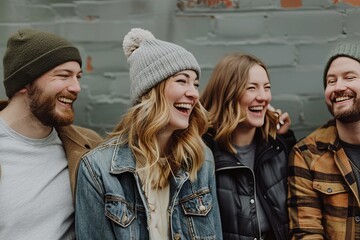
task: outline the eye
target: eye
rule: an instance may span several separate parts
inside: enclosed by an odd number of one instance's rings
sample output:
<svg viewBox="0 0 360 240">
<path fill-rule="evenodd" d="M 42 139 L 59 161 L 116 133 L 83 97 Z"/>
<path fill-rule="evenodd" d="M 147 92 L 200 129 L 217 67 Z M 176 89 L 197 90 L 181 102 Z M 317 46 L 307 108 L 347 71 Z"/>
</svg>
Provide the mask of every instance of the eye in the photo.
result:
<svg viewBox="0 0 360 240">
<path fill-rule="evenodd" d="M 182 79 L 177 79 L 176 82 L 182 83 L 186 83 L 186 80 Z"/>
<path fill-rule="evenodd" d="M 331 85 L 335 83 L 336 81 L 336 79 L 334 78 L 328 78 L 327 80 L 327 84 Z"/>
<path fill-rule="evenodd" d="M 67 74 L 59 74 L 56 76 L 63 78 L 67 78 L 71 75 Z"/>
<path fill-rule="evenodd" d="M 352 80 L 350 79 L 354 79 L 357 77 L 354 75 L 347 75 L 346 74 L 345 79 Z"/>
</svg>

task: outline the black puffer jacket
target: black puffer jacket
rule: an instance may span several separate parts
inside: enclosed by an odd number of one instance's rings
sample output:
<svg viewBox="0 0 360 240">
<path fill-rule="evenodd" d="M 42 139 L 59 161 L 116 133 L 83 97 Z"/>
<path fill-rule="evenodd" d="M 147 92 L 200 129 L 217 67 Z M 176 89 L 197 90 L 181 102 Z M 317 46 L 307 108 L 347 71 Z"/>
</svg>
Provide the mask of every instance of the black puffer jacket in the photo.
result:
<svg viewBox="0 0 360 240">
<path fill-rule="evenodd" d="M 229 152 L 220 150 L 217 145 L 208 136 L 203 137 L 213 152 L 215 160 L 217 192 L 222 222 L 223 235 L 224 239 L 232 240 L 261 239 L 260 227 L 257 218 L 256 213 L 257 204 L 255 200 L 255 193 L 262 204 L 271 225 L 272 231 L 265 239 L 272 239 L 283 240 L 288 239 L 288 215 L 286 202 L 287 190 L 287 159 L 289 150 L 296 141 L 292 132 L 290 130 L 290 140 L 286 143 L 283 138 L 279 137 L 275 140 L 271 138 L 267 143 L 258 139 L 256 147 L 254 171 L 240 163 L 241 159 Z"/>
</svg>

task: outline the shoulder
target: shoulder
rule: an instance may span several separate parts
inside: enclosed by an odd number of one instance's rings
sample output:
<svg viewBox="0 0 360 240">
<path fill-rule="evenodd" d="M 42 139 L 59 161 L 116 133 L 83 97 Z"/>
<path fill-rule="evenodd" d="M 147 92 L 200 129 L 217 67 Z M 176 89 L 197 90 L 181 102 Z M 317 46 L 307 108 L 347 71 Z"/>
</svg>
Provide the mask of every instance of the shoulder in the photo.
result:
<svg viewBox="0 0 360 240">
<path fill-rule="evenodd" d="M 82 127 L 75 125 L 71 125 L 76 131 L 85 137 L 93 140 L 97 140 L 101 141 L 102 139 L 102 138 L 98 133 L 93 130 L 88 128 Z"/>
<path fill-rule="evenodd" d="M 115 137 L 104 141 L 100 142 L 97 146 L 85 154 L 83 158 L 92 159 L 96 159 L 100 157 L 100 156 L 107 155 L 112 156 L 117 147 L 116 143 L 115 145 L 117 138 Z"/>
<path fill-rule="evenodd" d="M 207 178 L 204 176 L 208 176 L 209 174 L 213 174 L 215 171 L 215 166 L 213 154 L 210 148 L 205 145 L 203 149 L 204 153 L 204 160 L 203 164 L 197 173 L 201 176 L 197 176 L 201 178 Z"/>
<path fill-rule="evenodd" d="M 207 167 L 212 167 L 214 164 L 214 158 L 212 150 L 206 145 L 205 144 L 203 148 L 204 154 L 204 165 Z"/>
<path fill-rule="evenodd" d="M 207 145 L 204 145 L 205 161 L 214 162 L 214 159 L 212 151 Z"/>
<path fill-rule="evenodd" d="M 81 160 L 83 164 L 82 164 L 81 168 L 91 168 L 93 172 L 98 172 L 98 174 L 103 171 L 108 172 L 110 171 L 112 162 L 114 155 L 115 152 L 118 147 L 113 143 L 115 143 L 115 139 L 111 139 L 100 143 L 94 148 L 89 151 L 83 155 Z"/>
<path fill-rule="evenodd" d="M 296 143 L 295 148 L 305 148 L 305 146 L 311 147 L 314 148 L 322 148 L 326 146 L 334 144 L 337 139 L 337 132 L 336 128 L 335 121 L 329 121 L 329 122 L 318 128 L 305 137 Z"/>
<path fill-rule="evenodd" d="M 77 143 L 81 145 L 88 145 L 91 149 L 95 147 L 97 145 L 103 140 L 101 136 L 93 130 L 86 128 L 74 125 L 68 125 L 70 126 L 57 127 L 56 129 L 62 141 L 68 143 L 72 142 Z"/>
</svg>

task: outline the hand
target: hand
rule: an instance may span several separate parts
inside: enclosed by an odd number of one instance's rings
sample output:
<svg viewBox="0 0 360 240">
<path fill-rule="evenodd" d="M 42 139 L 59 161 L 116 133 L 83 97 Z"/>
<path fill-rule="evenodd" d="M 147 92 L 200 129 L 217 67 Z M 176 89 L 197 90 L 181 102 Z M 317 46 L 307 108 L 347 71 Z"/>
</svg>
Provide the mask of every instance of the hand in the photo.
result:
<svg viewBox="0 0 360 240">
<path fill-rule="evenodd" d="M 277 116 L 278 120 L 277 127 L 276 125 L 277 130 L 277 134 L 286 134 L 289 129 L 291 125 L 291 120 L 289 115 L 287 112 L 281 113 L 283 112 L 279 109 L 276 109 L 272 106 L 269 103 L 268 108 L 268 110 L 272 111 Z"/>
</svg>

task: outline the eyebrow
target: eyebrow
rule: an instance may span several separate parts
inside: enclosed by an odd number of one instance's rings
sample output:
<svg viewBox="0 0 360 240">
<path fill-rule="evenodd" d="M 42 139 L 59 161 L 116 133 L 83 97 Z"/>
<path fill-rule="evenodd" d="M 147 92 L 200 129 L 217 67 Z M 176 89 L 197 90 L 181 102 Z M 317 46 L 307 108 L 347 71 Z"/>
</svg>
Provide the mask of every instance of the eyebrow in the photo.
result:
<svg viewBox="0 0 360 240">
<path fill-rule="evenodd" d="M 187 78 L 190 78 L 190 75 L 186 73 L 180 72 L 175 74 L 174 73 L 173 77 L 180 76 L 178 75 L 183 75 Z M 198 75 L 195 80 L 199 80 Z"/>
<path fill-rule="evenodd" d="M 67 69 L 57 69 L 56 71 L 55 69 L 53 73 L 57 73 L 65 71 L 65 72 L 70 73 L 75 73 L 77 72 Z M 81 69 L 77 74 L 83 73 L 83 72 Z"/>
<path fill-rule="evenodd" d="M 341 75 L 345 75 L 350 74 L 360 75 L 359 73 L 353 70 L 351 70 L 341 73 Z M 333 77 L 337 75 L 336 73 L 329 73 L 331 74 L 327 74 L 326 77 L 326 78 L 331 77 Z"/>
<path fill-rule="evenodd" d="M 255 85 L 271 85 L 270 81 L 268 82 L 267 82 L 263 84 L 255 82 L 248 82 L 248 84 Z"/>
</svg>

